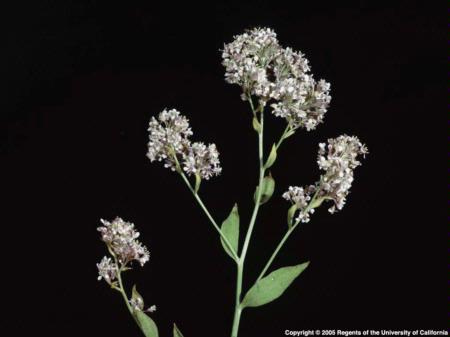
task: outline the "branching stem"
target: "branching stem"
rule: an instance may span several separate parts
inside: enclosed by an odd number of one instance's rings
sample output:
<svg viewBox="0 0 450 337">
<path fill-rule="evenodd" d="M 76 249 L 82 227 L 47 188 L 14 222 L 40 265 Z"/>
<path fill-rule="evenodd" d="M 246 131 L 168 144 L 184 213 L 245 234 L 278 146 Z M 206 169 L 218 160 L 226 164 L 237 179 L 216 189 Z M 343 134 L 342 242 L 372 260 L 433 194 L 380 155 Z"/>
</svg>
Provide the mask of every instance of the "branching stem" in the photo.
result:
<svg viewBox="0 0 450 337">
<path fill-rule="evenodd" d="M 259 121 L 260 125 L 260 129 L 258 133 L 258 142 L 259 164 L 259 176 L 258 187 L 254 207 L 249 225 L 244 242 L 241 254 L 238 262 L 237 271 L 237 281 L 236 290 L 235 309 L 231 337 L 237 337 L 242 310 L 241 299 L 242 288 L 244 268 L 245 260 L 254 227 L 257 217 L 260 205 L 262 194 L 262 185 L 265 173 L 264 162 L 263 142 L 264 120 L 264 112 L 262 103 L 259 105 L 258 110 L 255 110 L 251 97 L 248 98 L 254 115 L 255 117 L 259 111 L 260 115 Z"/>
<path fill-rule="evenodd" d="M 186 184 L 196 200 L 210 221 L 213 226 L 219 234 L 233 256 L 232 257 L 235 262 L 238 263 L 239 257 L 237 256 L 237 252 L 235 252 L 231 245 L 229 241 L 223 234 L 220 228 L 217 223 L 212 216 L 198 194 L 192 186 L 189 180 L 186 176 L 182 171 L 183 170 L 179 170 L 179 173 L 183 180 Z M 178 165 L 178 161 L 176 158 L 177 163 Z"/>
<path fill-rule="evenodd" d="M 255 282 L 256 283 L 262 278 L 263 278 L 281 249 L 289 237 L 298 225 L 299 225 L 300 221 L 298 219 L 288 230 L 283 237 L 266 264 Z M 304 212 L 309 212 L 317 198 L 319 194 L 320 190 L 320 188 L 318 188 L 308 205 L 305 209 Z"/>
</svg>

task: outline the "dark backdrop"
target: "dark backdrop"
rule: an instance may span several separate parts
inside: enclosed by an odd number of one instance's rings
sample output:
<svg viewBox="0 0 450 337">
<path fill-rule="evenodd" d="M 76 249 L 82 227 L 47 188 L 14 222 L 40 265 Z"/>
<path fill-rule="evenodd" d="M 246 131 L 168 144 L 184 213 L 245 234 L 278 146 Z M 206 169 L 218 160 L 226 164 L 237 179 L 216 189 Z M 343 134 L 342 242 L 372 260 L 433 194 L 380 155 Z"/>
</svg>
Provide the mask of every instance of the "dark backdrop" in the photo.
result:
<svg viewBox="0 0 450 337">
<path fill-rule="evenodd" d="M 343 133 L 356 134 L 369 146 L 370 154 L 356 173 L 355 182 L 344 211 L 331 216 L 323 208 L 293 235 L 273 265 L 280 267 L 310 260 L 311 265 L 280 299 L 263 307 L 244 311 L 241 327 L 241 336 L 282 336 L 285 329 L 447 328 L 448 322 L 448 234 L 441 191 L 443 166 L 437 165 L 445 135 L 437 131 L 446 108 L 441 97 L 445 92 L 444 56 L 436 48 L 445 38 L 439 23 L 440 9 L 404 1 L 387 3 L 356 1 L 347 3 L 258 1 L 199 4 L 166 2 L 162 4 L 125 2 L 30 1 L 8 11 L 2 78 L 7 85 L 2 92 L 2 119 L 6 132 L 1 148 L 5 168 L 5 214 L 11 215 L 2 227 L 11 230 L 3 238 L 6 254 L 3 259 L 14 263 L 4 271 L 13 288 L 5 288 L 13 300 L 10 309 L 17 328 L 27 328 L 43 336 L 140 336 L 119 295 L 98 281 L 95 264 L 107 252 L 96 231 L 100 218 L 110 219 L 118 215 L 136 224 L 152 254 L 150 263 L 126 276 L 127 284 L 137 283 L 147 302 L 159 306 L 154 316 L 163 336 L 169 336 L 170 325 L 175 320 L 186 336 L 228 336 L 233 313 L 235 266 L 222 250 L 217 236 L 178 176 L 146 159 L 147 122 L 165 107 L 176 107 L 190 118 L 196 139 L 218 144 L 224 174 L 202 185 L 202 196 L 218 221 L 225 218 L 235 201 L 239 203 L 243 227 L 248 222 L 257 175 L 256 143 L 248 106 L 239 99 L 239 87 L 224 83 L 219 49 L 247 27 L 268 26 L 275 29 L 282 44 L 306 53 L 316 77 L 331 81 L 333 101 L 324 121 L 314 132 L 300 132 L 286 142 L 272 171 L 277 183 L 275 198 L 262 209 L 249 252 L 244 286 L 249 287 L 284 232 L 287 203 L 278 196 L 289 186 L 312 183 L 320 173 L 315 162 L 318 142 Z M 283 128 L 283 121 L 269 116 L 266 143 L 270 143 Z"/>
</svg>

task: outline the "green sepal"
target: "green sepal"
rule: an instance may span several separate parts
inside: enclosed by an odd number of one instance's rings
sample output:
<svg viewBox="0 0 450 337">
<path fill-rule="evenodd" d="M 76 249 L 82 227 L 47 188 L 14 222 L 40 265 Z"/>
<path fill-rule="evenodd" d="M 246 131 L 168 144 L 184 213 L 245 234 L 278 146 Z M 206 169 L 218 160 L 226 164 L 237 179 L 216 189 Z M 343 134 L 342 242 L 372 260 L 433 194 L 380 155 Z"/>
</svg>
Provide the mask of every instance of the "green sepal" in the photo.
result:
<svg viewBox="0 0 450 337">
<path fill-rule="evenodd" d="M 232 209 L 229 215 L 223 222 L 221 227 L 221 231 L 223 235 L 228 241 L 232 248 L 234 252 L 230 251 L 230 250 L 223 238 L 221 236 L 221 242 L 224 249 L 227 254 L 234 259 L 234 256 L 238 256 L 237 255 L 239 240 L 239 232 L 240 220 L 239 216 L 238 207 L 236 203 Z"/>
<path fill-rule="evenodd" d="M 110 287 L 115 290 L 121 291 L 121 290 L 117 281 L 114 281 L 110 283 Z"/>
<path fill-rule="evenodd" d="M 246 294 L 242 303 L 242 307 L 258 307 L 273 301 L 282 295 L 290 285 L 306 268 L 309 264 L 309 261 L 295 266 L 284 267 L 274 271 L 254 284 Z"/>
</svg>

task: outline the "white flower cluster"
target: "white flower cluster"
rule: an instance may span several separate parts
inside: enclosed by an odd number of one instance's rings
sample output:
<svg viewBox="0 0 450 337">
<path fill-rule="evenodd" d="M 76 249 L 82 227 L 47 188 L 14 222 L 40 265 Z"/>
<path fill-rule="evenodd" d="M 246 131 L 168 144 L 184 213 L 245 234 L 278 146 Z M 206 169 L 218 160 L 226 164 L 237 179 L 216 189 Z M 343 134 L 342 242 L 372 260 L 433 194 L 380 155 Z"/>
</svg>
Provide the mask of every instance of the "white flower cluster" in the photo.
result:
<svg viewBox="0 0 450 337">
<path fill-rule="evenodd" d="M 314 213 L 314 208 L 319 206 L 323 200 L 334 200 L 334 205 L 328 209 L 331 214 L 343 208 L 348 194 L 353 181 L 353 170 L 361 164 L 358 160 L 358 155 L 366 155 L 368 151 L 365 145 L 361 143 L 357 137 L 351 136 L 343 135 L 333 139 L 328 139 L 328 145 L 324 143 L 319 143 L 318 161 L 319 168 L 325 171 L 320 180 L 316 185 L 311 185 L 305 188 L 290 186 L 287 192 L 283 193 L 283 198 L 296 205 L 300 211 L 296 221 L 307 222 L 310 220 L 310 214 Z"/>
<path fill-rule="evenodd" d="M 203 178 L 207 180 L 211 177 L 215 175 L 219 175 L 222 170 L 220 166 L 219 155 L 215 144 L 211 144 L 207 146 L 201 142 L 193 143 L 188 152 L 184 154 L 183 169 L 188 175 L 193 174 L 199 174 Z"/>
<path fill-rule="evenodd" d="M 147 157 L 152 161 L 166 161 L 164 166 L 175 170 L 176 165 L 175 164 L 174 155 L 177 153 L 184 153 L 190 146 L 189 136 L 193 134 L 187 118 L 181 115 L 180 112 L 174 109 L 168 110 L 164 109 L 158 116 L 158 119 L 152 117 L 149 124 L 149 137 Z"/>
<path fill-rule="evenodd" d="M 225 78 L 228 83 L 235 84 L 242 86 L 244 93 L 243 99 L 246 99 L 246 94 L 252 94 L 264 98 L 268 98 L 270 94 L 272 85 L 266 69 L 273 61 L 275 57 L 279 54 L 280 48 L 275 32 L 267 28 L 256 28 L 235 37 L 233 42 L 225 45 L 222 53 L 223 63 L 226 69 Z"/>
<path fill-rule="evenodd" d="M 291 124 L 293 128 L 304 127 L 309 131 L 315 129 L 317 125 L 321 123 L 331 100 L 329 83 L 323 80 L 316 82 L 310 72 L 308 61 L 301 52 L 294 51 L 290 48 L 282 48 L 277 40 L 276 33 L 268 28 L 255 28 L 235 37 L 232 43 L 225 44 L 222 54 L 225 71 L 225 78 L 228 83 L 240 85 L 243 89 L 242 99 L 246 100 L 251 95 L 257 96 L 264 105 L 270 100 L 274 101 L 271 105 L 274 115 L 284 118 Z"/>
<path fill-rule="evenodd" d="M 101 219 L 103 226 L 97 228 L 100 233 L 101 233 L 102 239 L 107 245 L 123 266 L 134 260 L 138 261 L 142 267 L 149 259 L 150 255 L 146 247 L 142 245 L 142 243 L 137 240 L 140 234 L 135 229 L 133 224 L 125 221 L 118 217 L 111 222 Z"/>
<path fill-rule="evenodd" d="M 105 256 L 101 261 L 101 262 L 97 264 L 98 272 L 99 273 L 98 280 L 104 279 L 108 284 L 111 284 L 116 280 L 118 271 L 116 266 L 112 261 L 110 257 Z"/>
<path fill-rule="evenodd" d="M 317 188 L 313 185 L 304 188 L 295 186 L 290 186 L 287 192 L 282 195 L 283 198 L 295 205 L 297 210 L 300 210 L 299 214 L 296 220 L 304 223 L 309 222 L 310 218 L 310 214 L 314 214 L 314 208 L 308 209 L 308 206 L 311 199 L 311 195 L 313 195 Z"/>
<path fill-rule="evenodd" d="M 129 302 L 134 312 L 135 311 L 144 311 L 144 304 L 142 297 L 137 297 L 130 299 Z M 156 311 L 156 305 L 152 305 L 147 309 L 145 311 L 148 312 L 152 313 Z"/>
<path fill-rule="evenodd" d="M 142 311 L 144 307 L 144 302 L 142 298 L 140 297 L 130 298 L 129 302 L 134 312 L 135 311 Z"/>
<path fill-rule="evenodd" d="M 176 171 L 177 161 L 181 161 L 182 168 L 188 175 L 197 174 L 202 178 L 208 180 L 209 178 L 220 174 L 222 170 L 220 166 L 219 155 L 215 144 L 206 145 L 201 142 L 197 142 L 191 143 L 189 137 L 193 134 L 187 118 L 181 115 L 179 111 L 173 109 L 161 111 L 157 119 L 152 117 L 148 127 L 150 141 L 149 139 L 147 157 L 152 161 L 164 161 L 166 167 Z"/>
<path fill-rule="evenodd" d="M 353 181 L 353 170 L 362 164 L 358 159 L 358 155 L 363 155 L 364 158 L 368 152 L 367 147 L 355 136 L 342 135 L 333 139 L 328 139 L 328 145 L 324 143 L 319 144 L 318 160 L 317 161 L 320 169 L 326 171 L 321 180 L 320 196 L 334 201 L 335 205 L 329 208 L 329 212 L 333 214 L 336 210 L 341 210 L 346 202 L 346 198 L 348 194 Z"/>
</svg>

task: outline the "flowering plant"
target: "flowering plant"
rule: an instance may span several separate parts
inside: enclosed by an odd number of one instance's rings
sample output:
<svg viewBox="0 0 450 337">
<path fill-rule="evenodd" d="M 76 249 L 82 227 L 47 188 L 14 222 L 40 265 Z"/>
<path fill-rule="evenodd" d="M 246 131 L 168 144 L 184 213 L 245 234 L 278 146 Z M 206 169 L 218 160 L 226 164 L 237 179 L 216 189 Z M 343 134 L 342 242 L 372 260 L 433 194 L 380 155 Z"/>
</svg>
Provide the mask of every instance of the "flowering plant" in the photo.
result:
<svg viewBox="0 0 450 337">
<path fill-rule="evenodd" d="M 280 147 L 284 141 L 295 134 L 299 129 L 314 130 L 323 120 L 331 99 L 329 83 L 324 80 L 316 81 L 311 74 L 308 61 L 303 54 L 281 46 L 274 31 L 267 28 L 255 28 L 235 37 L 231 43 L 225 45 L 222 53 L 226 82 L 241 85 L 242 91 L 241 99 L 249 103 L 253 115 L 252 125 L 258 136 L 259 170 L 259 179 L 254 195 L 254 207 L 243 242 L 240 246 L 240 218 L 237 204 L 233 207 L 228 217 L 219 225 L 203 202 L 199 194 L 201 182 L 218 175 L 222 172 L 217 145 L 191 141 L 192 132 L 188 119 L 175 109 L 166 109 L 150 120 L 149 127 L 148 157 L 151 162 L 159 161 L 181 177 L 219 235 L 223 248 L 237 266 L 234 317 L 230 337 L 237 337 L 242 313 L 245 308 L 262 306 L 276 299 L 283 294 L 292 282 L 307 268 L 309 262 L 277 269 L 267 274 L 275 258 L 293 231 L 302 223 L 309 222 L 314 211 L 325 202 L 330 202 L 329 213 L 343 209 L 352 184 L 354 169 L 360 165 L 359 156 L 364 156 L 369 152 L 356 136 L 342 135 L 319 144 L 317 163 L 323 173 L 315 183 L 304 187 L 292 186 L 281 196 L 290 203 L 287 212 L 287 226 L 285 234 L 253 284 L 244 294 L 242 288 L 246 258 L 260 207 L 271 199 L 275 189 L 275 180 L 267 170 L 275 164 Z M 112 288 L 120 292 L 130 313 L 146 337 L 158 337 L 158 329 L 150 314 L 156 310 L 155 304 L 146 308 L 142 297 L 134 285 L 130 298 L 123 286 L 122 273 L 131 268 L 135 260 L 142 266 L 149 260 L 149 251 L 138 240 L 139 234 L 132 223 L 117 218 L 112 221 L 101 220 L 103 225 L 98 228 L 111 256 L 104 257 L 98 265 L 99 279 L 104 279 Z M 268 155 L 264 155 L 264 117 L 267 109 L 274 115 L 286 119 L 286 128 L 278 140 L 272 145 Z M 182 337 L 180 330 L 174 324 L 173 337 Z"/>
</svg>

